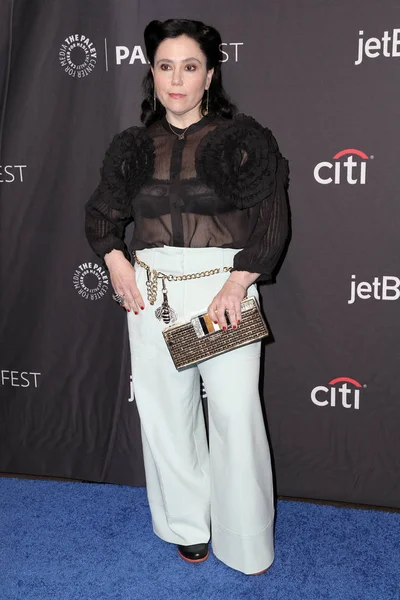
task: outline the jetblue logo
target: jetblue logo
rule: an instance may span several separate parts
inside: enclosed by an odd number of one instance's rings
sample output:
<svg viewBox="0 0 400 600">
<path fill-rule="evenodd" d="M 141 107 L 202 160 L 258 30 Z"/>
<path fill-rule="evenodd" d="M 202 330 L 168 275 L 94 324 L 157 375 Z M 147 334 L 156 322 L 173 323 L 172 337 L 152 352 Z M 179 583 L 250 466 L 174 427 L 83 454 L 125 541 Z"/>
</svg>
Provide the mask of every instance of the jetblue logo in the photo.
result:
<svg viewBox="0 0 400 600">
<path fill-rule="evenodd" d="M 380 38 L 372 37 L 364 40 L 364 31 L 359 31 L 358 52 L 357 58 L 354 64 L 358 66 L 363 62 L 364 57 L 368 59 L 373 59 L 382 56 L 387 58 L 400 57 L 400 29 L 394 29 L 391 31 L 384 31 L 383 36 Z"/>
<path fill-rule="evenodd" d="M 351 275 L 350 290 L 350 297 L 348 300 L 348 304 L 354 304 L 357 299 L 364 300 L 370 299 L 381 300 L 398 300 L 400 297 L 400 278 L 393 276 L 374 277 L 372 282 L 363 281 L 359 282 L 356 281 L 356 275 Z"/>
</svg>

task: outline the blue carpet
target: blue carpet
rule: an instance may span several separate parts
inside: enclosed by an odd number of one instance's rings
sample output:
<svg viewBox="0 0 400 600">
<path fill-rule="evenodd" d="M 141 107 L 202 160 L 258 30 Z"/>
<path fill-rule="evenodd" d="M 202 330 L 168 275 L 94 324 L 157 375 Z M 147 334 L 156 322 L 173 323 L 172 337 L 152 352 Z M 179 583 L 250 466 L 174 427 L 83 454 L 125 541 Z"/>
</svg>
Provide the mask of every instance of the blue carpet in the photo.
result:
<svg viewBox="0 0 400 600">
<path fill-rule="evenodd" d="M 212 552 L 206 562 L 196 565 L 188 564 L 178 557 L 175 546 L 164 542 L 153 535 L 145 490 L 123 486 L 56 482 L 1 478 L 0 484 L 0 600 L 233 600 L 247 599 L 300 600 L 400 600 L 400 514 L 350 509 L 285 501 L 278 502 L 276 537 L 276 559 L 270 571 L 260 576 L 250 577 L 229 568 L 216 559 Z"/>
</svg>

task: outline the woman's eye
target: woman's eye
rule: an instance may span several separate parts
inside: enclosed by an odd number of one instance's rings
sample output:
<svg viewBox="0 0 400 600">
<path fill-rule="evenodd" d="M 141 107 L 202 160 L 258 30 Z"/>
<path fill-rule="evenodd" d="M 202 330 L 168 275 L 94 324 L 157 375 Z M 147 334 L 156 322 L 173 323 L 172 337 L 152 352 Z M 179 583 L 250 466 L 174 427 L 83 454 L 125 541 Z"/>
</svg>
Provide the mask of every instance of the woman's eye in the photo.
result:
<svg viewBox="0 0 400 600">
<path fill-rule="evenodd" d="M 162 63 L 160 66 L 161 70 L 168 70 L 170 66 L 166 63 Z M 190 70 L 188 71 L 192 71 L 196 70 L 196 65 L 190 64 L 192 65 L 186 65 L 186 69 Z"/>
</svg>

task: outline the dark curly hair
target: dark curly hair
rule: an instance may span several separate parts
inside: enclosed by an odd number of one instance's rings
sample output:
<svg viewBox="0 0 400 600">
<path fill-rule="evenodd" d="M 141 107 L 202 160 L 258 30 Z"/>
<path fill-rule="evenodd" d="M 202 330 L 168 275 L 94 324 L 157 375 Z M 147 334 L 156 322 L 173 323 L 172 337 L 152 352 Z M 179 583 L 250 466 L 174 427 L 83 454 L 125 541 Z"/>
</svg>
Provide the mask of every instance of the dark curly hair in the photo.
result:
<svg viewBox="0 0 400 600">
<path fill-rule="evenodd" d="M 219 32 L 214 28 L 198 21 L 183 19 L 170 19 L 163 22 L 156 20 L 151 21 L 144 30 L 144 38 L 147 56 L 152 67 L 154 67 L 154 60 L 157 49 L 160 43 L 167 38 L 174 38 L 185 35 L 195 40 L 199 45 L 206 58 L 206 65 L 207 71 L 214 68 L 214 72 L 209 89 L 209 97 L 208 114 L 232 119 L 238 110 L 230 100 L 223 87 L 222 82 L 221 64 L 220 60 L 222 55 L 221 48 L 222 41 Z M 150 67 L 143 80 L 142 85 L 145 97 L 141 105 L 141 122 L 147 127 L 167 113 L 164 107 L 157 99 L 156 110 L 153 110 L 154 82 Z M 201 113 L 204 114 L 207 94 L 205 92 L 201 104 Z"/>
</svg>

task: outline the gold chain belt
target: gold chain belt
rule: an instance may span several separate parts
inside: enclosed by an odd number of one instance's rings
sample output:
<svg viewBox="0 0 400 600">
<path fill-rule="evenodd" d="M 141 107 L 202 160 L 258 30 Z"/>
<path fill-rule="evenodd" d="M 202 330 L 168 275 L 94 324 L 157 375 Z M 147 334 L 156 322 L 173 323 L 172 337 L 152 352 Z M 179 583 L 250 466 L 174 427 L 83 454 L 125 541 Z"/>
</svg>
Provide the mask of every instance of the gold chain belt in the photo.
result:
<svg viewBox="0 0 400 600">
<path fill-rule="evenodd" d="M 163 301 L 161 306 L 156 311 L 156 316 L 159 320 L 163 320 L 167 325 L 170 321 L 174 322 L 177 318 L 176 312 L 169 306 L 167 294 L 166 281 L 183 281 L 196 279 L 209 276 L 223 272 L 231 272 L 234 267 L 229 267 L 217 268 L 189 274 L 185 275 L 178 275 L 166 274 L 150 268 L 150 266 L 143 262 L 137 257 L 136 252 L 132 251 L 133 258 L 136 263 L 147 271 L 147 279 L 146 283 L 147 295 L 150 304 L 154 305 L 157 297 L 158 289 L 158 279 L 162 279 L 162 283 Z"/>
</svg>

